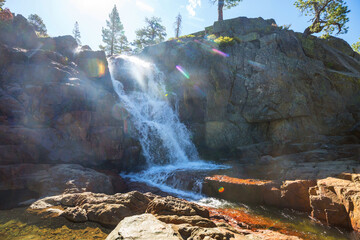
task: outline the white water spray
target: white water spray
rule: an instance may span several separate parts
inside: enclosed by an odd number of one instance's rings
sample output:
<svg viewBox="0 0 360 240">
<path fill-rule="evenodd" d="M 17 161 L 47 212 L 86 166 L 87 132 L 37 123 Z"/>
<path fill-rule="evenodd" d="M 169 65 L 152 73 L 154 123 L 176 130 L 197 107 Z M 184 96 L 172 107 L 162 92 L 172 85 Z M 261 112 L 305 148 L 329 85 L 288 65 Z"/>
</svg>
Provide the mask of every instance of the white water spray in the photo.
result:
<svg viewBox="0 0 360 240">
<path fill-rule="evenodd" d="M 110 66 L 113 78 L 113 83 L 114 89 L 123 105 L 131 115 L 131 120 L 135 126 L 142 149 L 148 165 L 148 169 L 139 173 L 124 175 L 134 181 L 146 182 L 149 185 L 157 187 L 162 190 L 168 192 L 188 198 L 201 198 L 199 184 L 194 184 L 193 189 L 197 194 L 181 189 L 185 177 L 179 178 L 179 175 L 187 171 L 208 171 L 221 168 L 222 166 L 204 162 L 200 160 L 196 149 L 191 140 L 191 135 L 185 125 L 181 123 L 177 114 L 167 100 L 168 92 L 167 94 L 164 79 L 164 75 L 157 69 L 155 65 L 145 62 L 135 57 L 124 56 L 120 56 L 110 60 Z M 126 76 L 126 81 L 132 81 L 132 89 L 125 91 L 123 84 L 115 78 L 125 79 L 121 76 Z"/>
</svg>

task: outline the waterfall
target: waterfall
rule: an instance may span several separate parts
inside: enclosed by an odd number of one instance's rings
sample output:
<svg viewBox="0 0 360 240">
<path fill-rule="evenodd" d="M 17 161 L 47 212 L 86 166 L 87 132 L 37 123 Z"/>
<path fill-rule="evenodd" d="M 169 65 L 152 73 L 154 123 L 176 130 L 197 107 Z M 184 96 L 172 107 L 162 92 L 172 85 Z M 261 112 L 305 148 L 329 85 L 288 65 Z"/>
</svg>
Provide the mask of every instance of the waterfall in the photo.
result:
<svg viewBox="0 0 360 240">
<path fill-rule="evenodd" d="M 188 171 L 203 172 L 221 168 L 221 166 L 200 160 L 196 148 L 191 140 L 191 134 L 184 124 L 180 122 L 177 111 L 172 107 L 168 100 L 173 94 L 166 91 L 166 88 L 163 73 L 159 71 L 155 65 L 144 61 L 138 58 L 130 56 L 118 56 L 109 60 L 114 90 L 117 94 L 121 103 L 129 113 L 131 121 L 135 127 L 148 168 L 140 173 L 132 173 L 123 176 L 135 181 L 145 182 L 149 185 L 157 187 L 164 191 L 187 197 L 193 197 L 197 194 L 198 199 L 201 188 L 201 184 L 199 184 L 199 179 L 191 179 L 186 175 Z M 200 177 L 199 173 L 194 175 Z M 190 185 L 189 180 L 193 180 Z M 190 189 L 192 192 L 186 191 Z"/>
</svg>

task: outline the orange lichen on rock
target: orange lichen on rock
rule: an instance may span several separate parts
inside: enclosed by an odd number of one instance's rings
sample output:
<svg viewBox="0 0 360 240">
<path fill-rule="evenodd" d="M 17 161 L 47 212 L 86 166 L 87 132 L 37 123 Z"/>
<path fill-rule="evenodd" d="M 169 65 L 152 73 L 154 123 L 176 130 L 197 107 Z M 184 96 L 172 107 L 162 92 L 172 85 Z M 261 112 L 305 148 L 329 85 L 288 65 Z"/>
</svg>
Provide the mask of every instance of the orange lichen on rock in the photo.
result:
<svg viewBox="0 0 360 240">
<path fill-rule="evenodd" d="M 215 175 L 211 177 L 206 177 L 206 180 L 209 180 L 223 182 L 236 184 L 255 185 L 260 185 L 273 183 L 273 181 L 265 180 L 246 179 L 242 179 L 229 177 L 224 175 Z"/>
<path fill-rule="evenodd" d="M 223 219 L 233 227 L 236 228 L 245 228 L 253 231 L 267 229 L 274 231 L 279 232 L 286 235 L 295 236 L 299 237 L 303 239 L 313 239 L 313 238 L 302 233 L 298 232 L 292 228 L 291 224 L 278 222 L 274 222 L 272 219 L 260 216 L 247 213 L 241 210 L 235 209 L 220 209 L 208 208 L 210 215 L 210 219 L 216 222 L 220 222 L 219 219 Z"/>
</svg>

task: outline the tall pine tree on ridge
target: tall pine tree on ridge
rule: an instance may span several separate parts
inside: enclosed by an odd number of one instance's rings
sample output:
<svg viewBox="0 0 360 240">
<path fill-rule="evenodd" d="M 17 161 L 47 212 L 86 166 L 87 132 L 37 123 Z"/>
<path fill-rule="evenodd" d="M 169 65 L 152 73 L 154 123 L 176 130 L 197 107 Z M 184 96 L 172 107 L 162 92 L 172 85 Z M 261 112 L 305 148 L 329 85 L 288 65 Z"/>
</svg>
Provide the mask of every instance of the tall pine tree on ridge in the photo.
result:
<svg viewBox="0 0 360 240">
<path fill-rule="evenodd" d="M 114 7 L 112 11 L 109 16 L 109 20 L 106 21 L 107 25 L 107 27 L 106 28 L 102 28 L 102 35 L 103 41 L 105 44 L 105 46 L 100 45 L 99 47 L 103 50 L 109 55 L 119 54 L 124 52 L 129 51 L 128 41 L 127 38 L 124 33 L 124 28 L 122 23 L 121 23 L 118 11 L 116 5 L 114 5 Z"/>
</svg>

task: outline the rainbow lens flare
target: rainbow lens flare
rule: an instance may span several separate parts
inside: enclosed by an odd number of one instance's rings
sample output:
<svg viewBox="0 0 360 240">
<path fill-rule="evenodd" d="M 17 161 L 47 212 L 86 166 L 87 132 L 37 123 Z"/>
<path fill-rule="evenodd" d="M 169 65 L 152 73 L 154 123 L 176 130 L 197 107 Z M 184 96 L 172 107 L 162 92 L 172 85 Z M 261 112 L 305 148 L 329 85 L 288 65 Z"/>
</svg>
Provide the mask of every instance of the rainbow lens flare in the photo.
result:
<svg viewBox="0 0 360 240">
<path fill-rule="evenodd" d="M 217 49 L 213 48 L 212 51 L 215 52 L 215 53 L 220 55 L 224 57 L 229 57 L 229 54 L 223 52 Z"/>
<path fill-rule="evenodd" d="M 221 187 L 218 189 L 219 193 L 223 193 L 225 189 L 223 188 L 225 187 Z"/>
<path fill-rule="evenodd" d="M 178 66 L 177 64 L 176 69 L 179 71 L 188 79 L 190 78 L 189 74 L 179 65 Z"/>
</svg>

